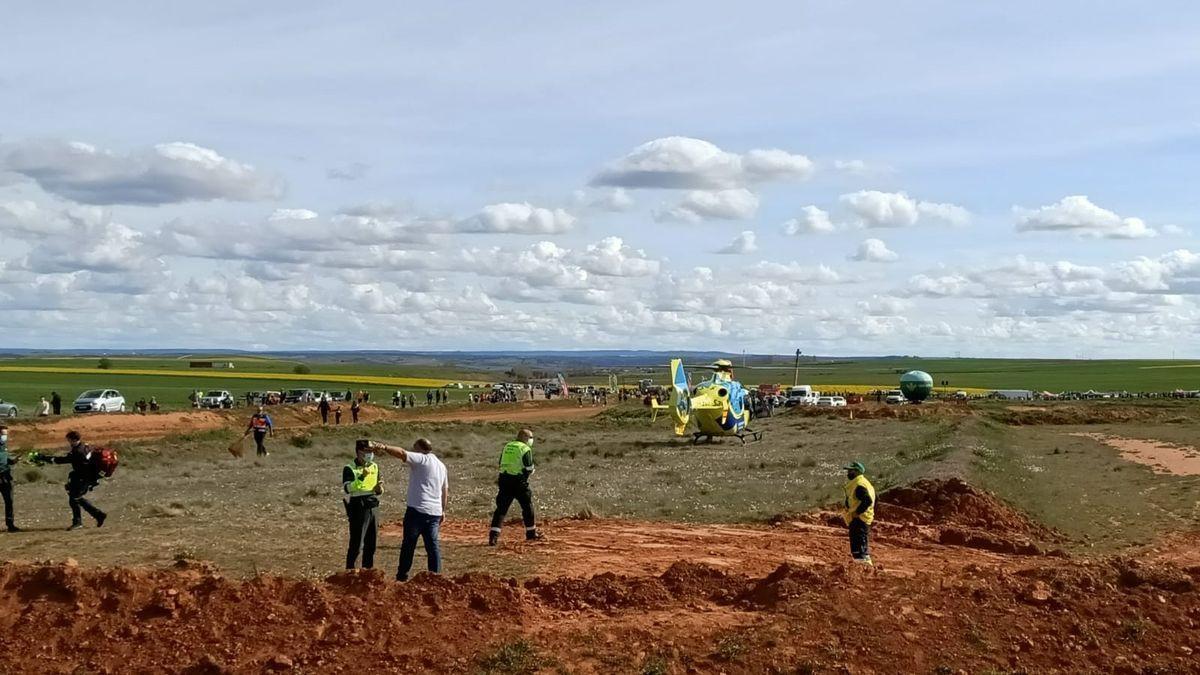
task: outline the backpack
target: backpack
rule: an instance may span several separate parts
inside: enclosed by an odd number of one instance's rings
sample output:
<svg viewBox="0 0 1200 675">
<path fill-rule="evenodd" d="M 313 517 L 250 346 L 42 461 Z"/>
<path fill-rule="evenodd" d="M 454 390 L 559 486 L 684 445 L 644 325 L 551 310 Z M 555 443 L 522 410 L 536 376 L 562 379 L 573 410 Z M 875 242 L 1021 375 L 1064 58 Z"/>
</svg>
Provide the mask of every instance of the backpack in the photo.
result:
<svg viewBox="0 0 1200 675">
<path fill-rule="evenodd" d="M 105 447 L 93 449 L 93 461 L 99 473 L 105 477 L 112 477 L 119 463 L 119 459 L 115 450 Z"/>
</svg>

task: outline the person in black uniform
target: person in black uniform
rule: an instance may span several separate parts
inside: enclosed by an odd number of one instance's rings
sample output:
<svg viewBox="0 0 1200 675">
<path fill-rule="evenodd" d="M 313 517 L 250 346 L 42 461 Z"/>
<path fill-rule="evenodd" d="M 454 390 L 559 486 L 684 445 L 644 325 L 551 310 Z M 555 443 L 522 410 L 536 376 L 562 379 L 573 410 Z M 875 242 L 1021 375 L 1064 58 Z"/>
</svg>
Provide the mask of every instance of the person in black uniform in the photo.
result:
<svg viewBox="0 0 1200 675">
<path fill-rule="evenodd" d="M 12 485 L 11 467 L 14 463 L 8 453 L 8 427 L 0 423 L 0 496 L 3 500 L 5 515 L 6 528 L 8 532 L 20 532 L 19 528 L 15 526 L 12 494 Z"/>
<path fill-rule="evenodd" d="M 101 474 L 90 445 L 83 443 L 80 434 L 73 430 L 65 434 L 71 449 L 63 456 L 51 456 L 35 454 L 35 460 L 56 464 L 70 464 L 71 468 L 66 485 L 72 516 L 72 523 L 68 530 L 82 529 L 81 510 L 86 512 L 94 518 L 98 527 L 102 527 L 107 517 L 105 513 L 89 502 L 86 495 L 99 484 Z"/>
</svg>

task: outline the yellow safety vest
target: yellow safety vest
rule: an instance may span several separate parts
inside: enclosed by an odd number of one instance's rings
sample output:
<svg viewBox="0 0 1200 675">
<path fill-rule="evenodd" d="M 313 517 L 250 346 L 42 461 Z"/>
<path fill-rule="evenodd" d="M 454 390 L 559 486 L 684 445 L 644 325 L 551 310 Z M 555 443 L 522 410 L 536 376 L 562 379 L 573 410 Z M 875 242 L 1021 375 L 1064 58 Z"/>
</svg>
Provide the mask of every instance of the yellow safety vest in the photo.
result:
<svg viewBox="0 0 1200 675">
<path fill-rule="evenodd" d="M 844 515 L 846 524 L 850 524 L 856 516 L 865 523 L 869 525 L 874 521 L 875 491 L 872 485 L 862 474 L 846 483 L 844 487 L 846 511 Z M 858 486 L 865 487 L 871 499 L 871 505 L 861 514 L 856 514 L 860 502 L 855 493 Z"/>
<path fill-rule="evenodd" d="M 352 497 L 373 495 L 379 480 L 379 470 L 377 465 L 373 462 L 365 466 L 358 466 L 356 463 L 352 462 L 346 466 L 353 470 L 354 480 L 348 485 L 348 494 Z"/>
<path fill-rule="evenodd" d="M 517 441 L 511 441 L 505 445 L 500 458 L 499 465 L 499 472 L 511 475 L 522 475 L 526 470 L 523 460 L 524 456 L 532 451 L 530 446 L 523 442 Z"/>
</svg>

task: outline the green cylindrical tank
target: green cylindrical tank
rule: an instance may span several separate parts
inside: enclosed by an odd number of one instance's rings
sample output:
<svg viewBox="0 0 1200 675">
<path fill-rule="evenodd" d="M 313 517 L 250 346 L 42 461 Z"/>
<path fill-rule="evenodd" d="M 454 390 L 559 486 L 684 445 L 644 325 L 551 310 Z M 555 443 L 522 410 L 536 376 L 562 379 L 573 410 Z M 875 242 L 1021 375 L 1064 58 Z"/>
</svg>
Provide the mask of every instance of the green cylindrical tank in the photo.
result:
<svg viewBox="0 0 1200 675">
<path fill-rule="evenodd" d="M 900 390 L 907 400 L 914 403 L 918 403 L 929 397 L 933 390 L 933 379 L 928 373 L 917 370 L 907 372 L 900 377 Z"/>
</svg>

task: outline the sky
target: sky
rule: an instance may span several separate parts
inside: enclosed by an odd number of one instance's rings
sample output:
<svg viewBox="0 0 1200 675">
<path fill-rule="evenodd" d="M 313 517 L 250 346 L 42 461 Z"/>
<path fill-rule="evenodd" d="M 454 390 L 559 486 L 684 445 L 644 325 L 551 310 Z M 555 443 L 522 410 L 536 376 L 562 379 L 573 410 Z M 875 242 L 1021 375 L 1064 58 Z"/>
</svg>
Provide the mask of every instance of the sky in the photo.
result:
<svg viewBox="0 0 1200 675">
<path fill-rule="evenodd" d="M 1085 358 L 1200 358 L 1200 190 L 1200 6 L 1193 2 L 757 2 L 578 3 L 384 2 L 113 2 L 38 2 L 6 7 L 0 45 L 0 347 L 79 349 L 708 349 L 757 353 Z"/>
</svg>

